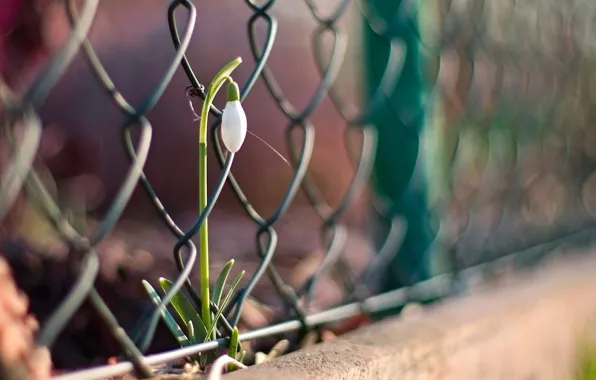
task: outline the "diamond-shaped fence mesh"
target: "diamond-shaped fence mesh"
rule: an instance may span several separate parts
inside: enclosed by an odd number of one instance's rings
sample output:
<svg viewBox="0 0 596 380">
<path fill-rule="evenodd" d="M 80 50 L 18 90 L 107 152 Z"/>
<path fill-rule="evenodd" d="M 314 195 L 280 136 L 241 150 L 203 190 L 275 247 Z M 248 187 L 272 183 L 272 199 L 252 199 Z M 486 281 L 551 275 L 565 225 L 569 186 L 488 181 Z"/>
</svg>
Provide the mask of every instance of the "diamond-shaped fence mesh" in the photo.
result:
<svg viewBox="0 0 596 380">
<path fill-rule="evenodd" d="M 113 230 L 138 184 L 142 188 L 176 241 L 173 251 L 180 274 L 170 295 L 182 288 L 197 305 L 201 305 L 195 282 L 187 277 L 197 261 L 196 234 L 217 202 L 220 190 L 229 185 L 255 227 L 255 254 L 260 263 L 223 313 L 219 340 L 190 348 L 196 353 L 224 344 L 257 283 L 268 278 L 285 307 L 287 321 L 241 335 L 242 341 L 295 331 L 305 332 L 342 318 L 399 308 L 409 301 L 428 301 L 459 291 L 451 271 L 475 274 L 475 266 L 504 257 L 516 258 L 530 249 L 534 258 L 553 250 L 553 244 L 572 242 L 588 245 L 596 211 L 596 135 L 591 125 L 595 84 L 591 68 L 596 56 L 596 45 L 592 41 L 596 7 L 587 1 L 455 0 L 386 1 L 286 2 L 273 0 L 259 3 L 248 0 L 234 5 L 251 11 L 245 22 L 252 57 L 242 57 L 251 70 L 240 90 L 243 101 L 256 85 L 263 86 L 285 123 L 273 127 L 284 131 L 292 176 L 276 209 L 265 216 L 259 212 L 234 175 L 233 156 L 223 149 L 218 136 L 220 109 L 211 108 L 210 146 L 222 169 L 205 211 L 187 231 L 178 225 L 143 172 L 150 153 L 152 131 L 168 127 L 152 123 L 150 113 L 163 96 L 177 70 L 188 78 L 186 91 L 197 105 L 205 96 L 205 87 L 212 78 L 202 78 L 192 69 L 196 63 L 186 57 L 192 38 L 210 33 L 198 21 L 202 2 L 172 1 L 165 15 L 175 50 L 160 82 L 139 101 L 120 93 L 87 37 L 98 8 L 98 0 L 84 0 L 77 6 L 73 0 L 64 3 L 72 28 L 67 39 L 22 94 L 16 94 L 3 84 L 0 88 L 3 115 L 2 174 L 0 181 L 0 217 L 4 218 L 22 194 L 51 222 L 78 265 L 78 279 L 65 299 L 43 325 L 37 341 L 50 347 L 76 310 L 87 298 L 105 321 L 132 364 L 126 363 L 72 376 L 91 378 L 120 373 L 133 368 L 142 373 L 146 364 L 189 355 L 190 351 L 143 357 L 159 318 L 159 310 L 152 310 L 142 317 L 132 340 L 118 328 L 118 323 L 93 285 L 100 267 L 96 248 Z M 35 165 L 43 124 L 37 112 L 78 53 L 82 55 L 96 80 L 126 120 L 117 126 L 130 162 L 125 179 L 93 232 L 84 236 L 49 190 Z M 291 288 L 273 263 L 279 244 L 276 226 L 302 191 L 321 222 L 322 261 L 300 288 Z M 327 144 L 342 144 L 352 161 L 353 177 L 332 203 L 325 199 L 312 157 L 316 141 L 327 126 L 313 122 L 320 110 L 336 112 L 344 121 L 346 139 Z M 278 69 L 298 70 L 304 62 L 269 61 L 278 39 L 278 25 L 299 12 L 293 43 L 309 46 L 320 81 L 306 102 L 299 107 L 291 102 L 293 88 L 276 83 Z M 344 219 L 345 212 L 364 193 L 375 220 L 370 229 L 377 251 L 361 274 L 344 258 L 351 232 Z M 344 305 L 313 314 L 309 306 L 320 279 L 331 272 L 342 288 Z M 298 27 L 307 17 L 313 28 L 307 32 Z M 215 47 L 219 37 L 209 37 Z M 355 84 L 356 91 L 345 90 Z"/>
<path fill-rule="evenodd" d="M 432 63 L 429 76 L 437 79 L 433 94 L 440 98 L 440 118 L 429 134 L 429 139 L 439 143 L 442 153 L 434 157 L 445 179 L 431 188 L 433 201 L 441 202 L 445 241 L 455 246 L 459 262 L 470 265 L 504 253 L 527 248 L 593 227 L 594 209 L 593 191 L 594 173 L 592 92 L 594 76 L 591 68 L 594 51 L 592 44 L 594 6 L 588 2 L 476 1 L 442 2 L 442 31 L 429 37 L 428 56 L 441 59 Z"/>
</svg>

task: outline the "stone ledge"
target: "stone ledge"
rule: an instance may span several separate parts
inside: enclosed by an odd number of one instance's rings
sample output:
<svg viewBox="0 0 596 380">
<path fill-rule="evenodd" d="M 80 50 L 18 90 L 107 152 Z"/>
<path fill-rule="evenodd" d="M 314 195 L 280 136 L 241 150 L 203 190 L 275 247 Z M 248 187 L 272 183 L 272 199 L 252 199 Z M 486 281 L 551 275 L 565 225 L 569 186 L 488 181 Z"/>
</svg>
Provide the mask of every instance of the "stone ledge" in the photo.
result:
<svg viewBox="0 0 596 380">
<path fill-rule="evenodd" d="M 596 255 L 562 262 L 552 263 L 539 270 L 520 274 L 497 287 L 478 290 L 471 294 L 437 304 L 420 312 L 408 313 L 400 317 L 384 321 L 341 337 L 336 340 L 283 356 L 270 362 L 223 376 L 229 380 L 287 380 L 310 379 L 332 380 L 357 379 L 447 379 L 451 380 L 530 379 L 550 380 L 573 379 L 578 338 L 586 334 L 596 314 Z"/>
</svg>

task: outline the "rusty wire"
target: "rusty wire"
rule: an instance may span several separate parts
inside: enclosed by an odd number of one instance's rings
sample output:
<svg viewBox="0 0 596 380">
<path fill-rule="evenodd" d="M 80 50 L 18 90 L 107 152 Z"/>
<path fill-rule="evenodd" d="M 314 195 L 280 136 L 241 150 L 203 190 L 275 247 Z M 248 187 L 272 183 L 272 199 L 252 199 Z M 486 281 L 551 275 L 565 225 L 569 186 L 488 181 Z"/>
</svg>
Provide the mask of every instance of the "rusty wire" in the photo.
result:
<svg viewBox="0 0 596 380">
<path fill-rule="evenodd" d="M 86 37 L 93 20 L 98 0 L 86 0 L 79 15 L 73 0 L 64 2 L 73 30 L 63 46 L 20 99 L 4 85 L 0 87 L 1 100 L 6 109 L 3 124 L 3 144 L 13 157 L 0 182 L 0 217 L 4 217 L 21 190 L 45 214 L 81 263 L 78 281 L 44 326 L 37 341 L 49 347 L 81 303 L 88 298 L 109 326 L 130 362 L 111 369 L 114 375 L 134 368 L 142 376 L 150 372 L 147 366 L 165 358 L 146 360 L 141 353 L 148 347 L 160 316 L 157 308 L 141 318 L 138 337 L 128 338 L 93 287 L 99 264 L 94 247 L 112 231 L 133 191 L 139 182 L 177 242 L 172 252 L 180 273 L 173 288 L 162 301 L 163 308 L 182 287 L 198 305 L 201 301 L 188 276 L 198 255 L 192 239 L 212 210 L 224 185 L 228 183 L 258 230 L 254 240 L 260 264 L 219 320 L 222 339 L 192 348 L 193 352 L 208 350 L 225 343 L 255 285 L 266 273 L 286 306 L 289 322 L 244 334 L 242 341 L 300 329 L 304 332 L 352 315 L 398 309 L 410 300 L 426 301 L 446 296 L 462 288 L 455 285 L 468 282 L 474 273 L 543 255 L 579 236 L 582 245 L 589 243 L 596 212 L 590 193 L 596 193 L 595 154 L 587 140 L 596 142 L 591 131 L 594 77 L 590 65 L 596 58 L 592 27 L 596 8 L 587 1 L 422 0 L 402 2 L 395 15 L 383 15 L 366 1 L 340 0 L 329 16 L 322 16 L 314 0 L 304 0 L 318 25 L 311 40 L 321 80 L 309 103 L 302 109 L 296 109 L 278 86 L 267 62 L 276 39 L 277 19 L 268 12 L 276 0 L 244 3 L 254 12 L 247 22 L 249 42 L 255 63 L 248 80 L 241 87 L 241 100 L 245 99 L 258 79 L 262 81 L 287 119 L 286 136 L 294 176 L 274 214 L 265 217 L 256 211 L 231 171 L 231 155 L 225 155 L 217 135 L 221 111 L 213 106 L 210 135 L 222 172 L 205 211 L 186 232 L 178 226 L 165 209 L 143 172 L 151 139 L 152 126 L 146 115 L 156 105 L 179 65 L 186 74 L 191 95 L 204 99 L 204 86 L 185 56 L 195 25 L 197 10 L 189 0 L 173 0 L 168 9 L 168 23 L 176 53 L 157 87 L 137 106 L 130 105 L 114 85 Z M 452 253 L 452 272 L 413 286 L 376 296 L 370 286 L 374 279 L 384 274 L 402 242 L 404 225 L 400 215 L 391 215 L 385 199 L 373 199 L 374 206 L 390 225 L 384 244 L 364 274 L 353 274 L 345 281 L 345 302 L 352 302 L 315 315 L 308 315 L 309 302 L 321 276 L 335 265 L 349 266 L 343 257 L 348 231 L 341 219 L 350 203 L 363 191 L 371 179 L 377 140 L 374 118 L 382 107 L 392 107 L 389 97 L 403 73 L 400 39 L 405 24 L 418 34 L 424 60 L 428 91 L 423 110 L 431 116 L 438 104 L 444 107 L 444 119 L 425 128 L 431 145 L 420 152 L 431 163 L 426 178 L 431 188 L 428 213 L 440 220 L 435 247 Z M 81 236 L 68 222 L 32 167 L 43 128 L 35 110 L 81 50 L 96 78 L 128 120 L 120 127 L 131 167 L 121 189 L 99 226 L 90 236 Z M 363 111 L 353 113 L 343 104 L 334 87 L 346 52 L 348 33 L 336 24 L 353 2 L 375 33 L 384 38 L 390 50 L 380 84 Z M 334 208 L 324 200 L 315 180 L 309 175 L 316 126 L 309 120 L 327 96 L 345 120 L 348 134 L 355 130 L 363 138 L 356 152 L 347 147 L 354 163 L 354 176 L 339 205 Z M 323 262 L 300 289 L 292 289 L 282 278 L 272 262 L 277 246 L 276 222 L 284 215 L 301 187 L 322 222 L 321 239 L 326 250 Z M 414 27 L 422 10 L 437 17 L 438 23 L 427 22 L 427 28 Z M 183 7 L 189 15 L 181 37 L 174 16 Z M 257 40 L 256 22 L 264 22 L 268 30 L 264 41 Z M 404 117 L 395 109 L 396 122 L 407 127 L 417 116 Z M 323 51 L 323 37 L 328 34 L 333 38 L 330 54 Z M 142 134 L 136 147 L 132 144 L 130 132 L 136 126 Z M 75 375 L 79 378 L 96 378 L 110 371 L 97 372 Z M 19 125 L 25 133 L 17 139 L 14 131 Z M 494 263 L 472 267 L 502 257 Z"/>
</svg>

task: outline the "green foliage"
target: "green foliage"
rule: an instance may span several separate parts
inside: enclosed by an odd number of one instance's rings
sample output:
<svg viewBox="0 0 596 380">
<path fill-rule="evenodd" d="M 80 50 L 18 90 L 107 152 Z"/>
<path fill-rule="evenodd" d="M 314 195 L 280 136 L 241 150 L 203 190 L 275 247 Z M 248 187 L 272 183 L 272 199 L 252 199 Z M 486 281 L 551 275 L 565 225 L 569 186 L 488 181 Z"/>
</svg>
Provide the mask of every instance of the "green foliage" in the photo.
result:
<svg viewBox="0 0 596 380">
<path fill-rule="evenodd" d="M 238 355 L 239 337 L 239 331 L 237 327 L 234 327 L 230 340 L 229 348 L 228 351 L 229 351 L 228 356 L 229 356 L 233 359 L 237 360 L 239 359 L 237 353 Z M 228 372 L 230 372 L 237 368 L 234 364 L 228 364 Z"/>
<path fill-rule="evenodd" d="M 197 344 L 198 342 L 195 332 L 194 327 L 192 320 L 189 320 L 187 323 L 188 335 L 189 333 L 188 337 L 191 345 Z"/>
<path fill-rule="evenodd" d="M 210 328 L 208 336 L 213 336 L 216 330 L 217 323 L 219 319 L 222 315 L 223 311 L 227 306 L 231 300 L 234 292 L 241 280 L 245 272 L 243 271 L 237 275 L 230 286 L 228 293 L 222 302 L 218 303 L 218 312 L 213 319 L 211 328 Z M 223 285 L 222 288 L 223 290 Z"/>
<path fill-rule="evenodd" d="M 165 307 L 161 311 L 162 318 L 166 324 L 169 329 L 182 347 L 190 346 L 190 342 L 185 334 L 169 311 Z M 155 290 L 147 281 L 143 280 L 142 283 L 148 293 L 151 300 L 155 305 L 159 305 L 161 301 L 161 298 Z"/>
<path fill-rule="evenodd" d="M 188 330 L 188 321 L 192 322 L 194 328 L 198 328 L 198 331 L 194 331 L 195 334 L 198 334 L 197 338 L 201 341 L 205 340 L 207 329 L 201 318 L 191 303 L 182 292 L 177 292 L 170 302 L 178 314 L 181 321 L 186 324 Z M 172 287 L 174 283 L 164 278 L 160 278 L 159 281 L 165 295 Z"/>
<path fill-rule="evenodd" d="M 596 344 L 591 344 L 585 343 L 580 346 L 579 351 L 579 357 L 575 380 L 596 380 Z"/>
<path fill-rule="evenodd" d="M 232 259 L 225 264 L 216 280 L 213 291 L 213 301 L 215 304 L 219 304 L 224 288 L 226 282 L 231 269 L 235 261 Z"/>
<path fill-rule="evenodd" d="M 213 300 L 219 310 L 213 318 L 210 325 L 206 325 L 201 317 L 201 313 L 181 291 L 177 292 L 172 298 L 171 303 L 178 317 L 179 321 L 185 325 L 187 333 L 181 328 L 176 319 L 165 307 L 161 312 L 162 319 L 171 332 L 176 338 L 182 347 L 205 342 L 216 338 L 217 330 L 217 323 L 222 315 L 223 311 L 230 302 L 245 272 L 240 272 L 227 287 L 227 280 L 234 264 L 233 258 L 225 264 L 218 276 L 213 292 Z M 234 332 L 231 338 L 230 351 L 230 356 L 238 361 L 237 354 L 239 344 L 237 327 L 234 327 Z M 143 284 L 152 302 L 157 306 L 161 301 L 161 297 L 157 292 L 147 281 L 143 280 Z M 165 278 L 160 278 L 159 282 L 163 291 L 164 295 L 173 288 L 173 282 Z M 200 362 L 201 367 L 205 367 L 210 359 L 214 359 L 213 355 L 198 355 L 190 359 Z"/>
</svg>

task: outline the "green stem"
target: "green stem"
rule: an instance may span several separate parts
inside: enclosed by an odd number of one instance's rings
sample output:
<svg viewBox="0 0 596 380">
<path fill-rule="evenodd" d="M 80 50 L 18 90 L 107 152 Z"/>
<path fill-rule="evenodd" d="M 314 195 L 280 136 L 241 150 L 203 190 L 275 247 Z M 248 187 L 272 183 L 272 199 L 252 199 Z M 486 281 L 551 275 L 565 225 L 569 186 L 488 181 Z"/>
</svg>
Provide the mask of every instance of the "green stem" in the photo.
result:
<svg viewBox="0 0 596 380">
<path fill-rule="evenodd" d="M 199 126 L 199 187 L 198 191 L 199 201 L 199 213 L 203 213 L 207 206 L 207 136 L 209 111 L 216 95 L 219 90 L 230 76 L 232 72 L 242 61 L 239 56 L 222 68 L 212 81 L 207 91 L 206 98 L 203 104 Z M 199 231 L 200 279 L 201 309 L 201 316 L 208 332 L 212 326 L 212 315 L 210 309 L 210 290 L 208 228 L 208 218 L 206 218 L 203 223 Z M 213 340 L 216 333 L 214 328 Z M 211 337 L 206 337 L 207 341 Z"/>
</svg>

